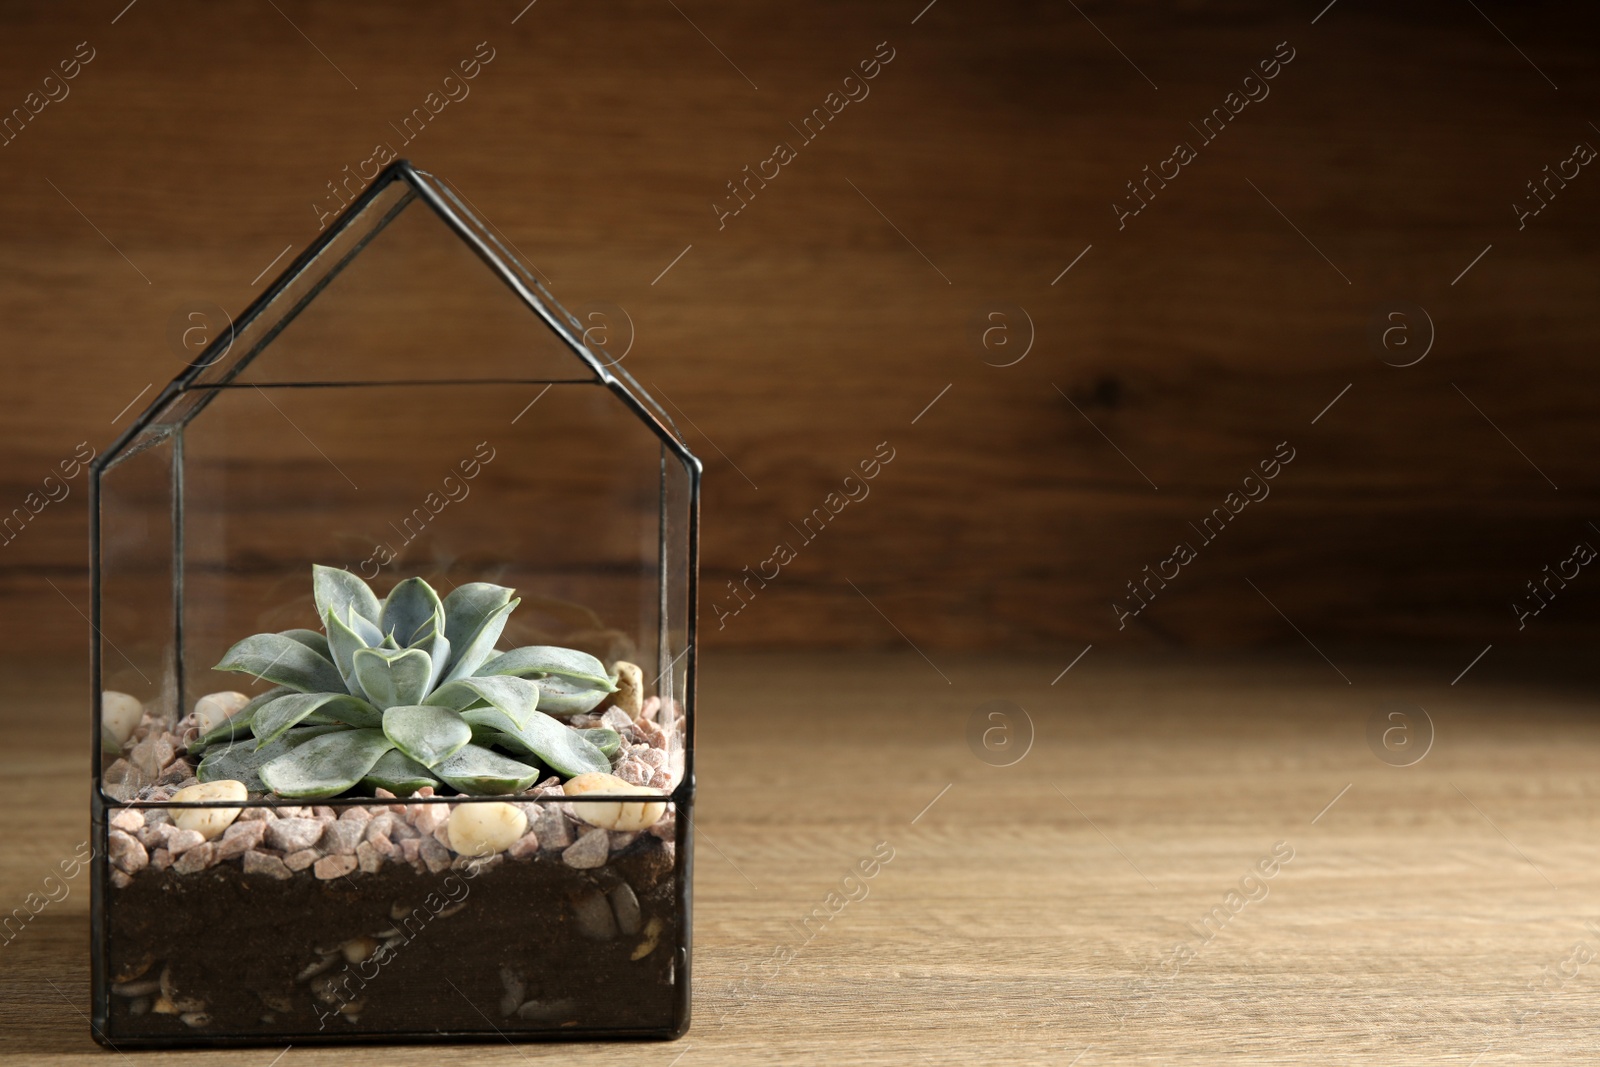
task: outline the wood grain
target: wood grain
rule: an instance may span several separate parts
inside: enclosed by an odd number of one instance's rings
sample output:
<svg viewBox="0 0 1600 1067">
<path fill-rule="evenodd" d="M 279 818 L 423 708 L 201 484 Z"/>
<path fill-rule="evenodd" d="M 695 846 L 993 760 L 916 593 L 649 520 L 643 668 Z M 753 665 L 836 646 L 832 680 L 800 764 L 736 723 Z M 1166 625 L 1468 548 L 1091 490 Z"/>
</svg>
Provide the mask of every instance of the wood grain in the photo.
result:
<svg viewBox="0 0 1600 1067">
<path fill-rule="evenodd" d="M 1094 650 L 1055 684 L 1062 662 L 1027 658 L 805 657 L 713 656 L 702 683 L 693 1028 L 678 1044 L 290 1051 L 284 1063 L 420 1064 L 469 1054 L 477 1062 L 794 1063 L 1196 1063 L 1497 1063 L 1583 1061 L 1591 1044 L 1593 963 L 1572 963 L 1575 945 L 1600 950 L 1591 904 L 1600 883 L 1594 762 L 1599 741 L 1589 693 L 1537 664 L 1486 661 L 1454 689 L 1440 673 L 1364 659 L 1339 661 L 1353 688 L 1315 657 L 1119 657 Z M 9 814 L 0 860 L 0 903 L 19 903 L 86 833 L 78 786 L 84 699 L 72 672 L 10 666 L 0 727 Z M 87 1034 L 87 893 L 77 884 L 0 950 L 0 1060 L 17 1064 L 106 1062 Z M 980 764 L 965 743 L 972 712 L 997 696 L 1026 708 L 1034 729 L 1033 747 L 1011 768 Z M 1380 764 L 1364 741 L 1368 716 L 1390 704 L 1427 708 L 1437 731 L 1433 749 L 1409 769 Z M 264 1065 L 278 1049 L 179 1054 L 180 1062 Z M 1195 931 L 1242 886 L 1252 897 L 1207 940 Z M 845 882 L 847 870 L 878 847 L 893 857 L 866 883 Z M 1293 854 L 1268 877 L 1245 881 L 1275 849 Z M 766 968 L 778 948 L 798 953 L 774 974 Z M 1174 947 L 1185 942 L 1195 954 L 1174 969 Z M 897 737 L 892 751 L 862 738 Z M 826 905 L 832 891 L 857 899 Z"/>
<path fill-rule="evenodd" d="M 904 646 L 845 580 L 856 583 L 917 644 L 932 648 L 1295 644 L 1299 639 L 1245 584 L 1253 580 L 1305 632 L 1323 641 L 1450 641 L 1462 656 L 1491 641 L 1592 641 L 1595 593 L 1577 585 L 1525 635 L 1508 606 L 1540 568 L 1588 536 L 1595 490 L 1594 250 L 1600 203 L 1586 170 L 1520 230 L 1511 207 L 1529 181 L 1595 135 L 1581 103 L 1595 95 L 1594 13 L 1546 3 L 1493 11 L 1437 2 L 1391 11 L 1341 2 L 1312 23 L 1316 5 L 936 5 L 795 7 L 631 2 L 599 13 L 573 3 L 413 4 L 383 10 L 285 1 L 276 5 L 140 4 L 125 12 L 13 3 L 0 16 L 0 106 L 13 106 L 85 38 L 97 56 L 0 154 L 1 510 L 10 509 L 82 440 L 103 448 L 135 396 L 180 367 L 165 338 L 170 316 L 187 299 L 243 308 L 276 255 L 314 240 L 327 187 L 386 141 L 459 187 L 576 309 L 602 300 L 626 308 L 637 334 L 626 365 L 664 398 L 707 463 L 705 553 L 708 595 L 768 554 L 882 440 L 899 450 L 895 465 L 747 611 L 708 638 L 721 646 Z M 80 648 L 85 524 L 81 481 L 0 551 L 4 640 L 47 655 Z M 1120 631 L 1110 602 L 1284 439 L 1301 452 L 1274 491 L 1147 612 Z M 1296 58 L 1121 231 L 1110 204 L 1284 40 Z M 712 205 L 884 40 L 895 55 L 852 103 L 721 228 Z M 307 330 L 308 345 L 404 344 L 403 310 L 449 325 L 460 341 L 451 358 L 499 358 L 497 326 L 414 283 L 361 331 Z M 1368 344 L 1369 320 L 1393 299 L 1421 303 L 1437 325 L 1437 344 L 1416 367 L 1386 367 Z M 1007 368 L 974 342 L 974 321 L 993 304 L 1025 307 L 1038 335 L 1026 359 Z M 482 40 L 496 57 L 409 145 L 392 129 Z"/>
</svg>

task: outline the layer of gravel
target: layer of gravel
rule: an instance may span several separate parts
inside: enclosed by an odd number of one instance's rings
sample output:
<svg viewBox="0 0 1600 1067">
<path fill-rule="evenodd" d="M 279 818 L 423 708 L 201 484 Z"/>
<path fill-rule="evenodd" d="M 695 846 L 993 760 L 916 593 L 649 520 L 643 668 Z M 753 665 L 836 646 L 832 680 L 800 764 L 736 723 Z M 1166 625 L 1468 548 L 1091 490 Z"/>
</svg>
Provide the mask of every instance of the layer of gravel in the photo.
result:
<svg viewBox="0 0 1600 1067">
<path fill-rule="evenodd" d="M 356 806 L 311 805 L 244 808 L 222 834 L 208 841 L 197 831 L 178 828 L 165 808 L 119 808 L 110 812 L 109 851 L 113 884 L 122 889 L 145 867 L 188 874 L 226 863 L 277 880 L 301 877 L 330 880 L 377 872 L 386 864 L 409 864 L 419 873 L 555 858 L 576 870 L 604 867 L 612 855 L 632 844 L 642 831 L 619 832 L 591 825 L 578 817 L 583 805 L 532 801 L 526 798 L 565 796 L 560 779 L 552 776 L 523 793 L 503 798 L 521 809 L 527 820 L 527 831 L 508 847 L 490 856 L 461 856 L 451 846 L 447 827 L 454 805 L 407 802 L 379 788 L 375 800 Z M 103 772 L 104 791 L 116 801 L 166 801 L 181 789 L 197 784 L 193 763 L 183 747 L 200 733 L 192 715 L 170 728 L 162 718 L 147 710 L 119 756 Z M 683 718 L 670 706 L 651 696 L 635 720 L 619 707 L 569 720 L 574 727 L 608 726 L 624 739 L 612 759 L 612 773 L 628 783 L 670 793 L 683 773 Z M 669 803 L 662 818 L 646 831 L 673 847 L 676 814 Z"/>
</svg>

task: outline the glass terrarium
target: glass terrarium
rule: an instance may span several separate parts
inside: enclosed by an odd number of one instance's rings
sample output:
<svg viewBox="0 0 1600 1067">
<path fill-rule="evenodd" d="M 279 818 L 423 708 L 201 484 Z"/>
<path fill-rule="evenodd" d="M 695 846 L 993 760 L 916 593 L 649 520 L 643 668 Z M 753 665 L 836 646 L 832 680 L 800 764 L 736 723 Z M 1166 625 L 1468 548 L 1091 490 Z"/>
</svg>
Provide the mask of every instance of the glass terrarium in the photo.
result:
<svg viewBox="0 0 1600 1067">
<path fill-rule="evenodd" d="M 117 1046 L 678 1036 L 688 1028 L 698 492 L 701 468 L 667 417 L 587 323 L 560 308 L 538 276 L 449 185 L 403 161 L 392 164 L 250 308 L 220 331 L 92 469 L 94 746 L 93 1023 L 96 1039 Z"/>
</svg>

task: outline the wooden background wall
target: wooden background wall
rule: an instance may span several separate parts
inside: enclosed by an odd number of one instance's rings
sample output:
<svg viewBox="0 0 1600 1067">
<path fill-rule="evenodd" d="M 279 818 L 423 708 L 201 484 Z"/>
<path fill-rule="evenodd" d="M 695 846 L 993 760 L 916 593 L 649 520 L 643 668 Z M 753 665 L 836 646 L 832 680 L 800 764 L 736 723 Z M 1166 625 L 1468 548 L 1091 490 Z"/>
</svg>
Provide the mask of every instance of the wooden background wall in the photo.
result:
<svg viewBox="0 0 1600 1067">
<path fill-rule="evenodd" d="M 1600 576 L 1583 571 L 1520 631 L 1511 603 L 1582 539 L 1600 546 L 1595 289 L 1600 176 L 1586 166 L 1520 226 L 1512 203 L 1535 204 L 1524 184 L 1599 141 L 1595 17 L 1559 4 L 1325 2 L 974 4 L 960 0 L 762 5 L 691 0 L 585 5 L 566 0 L 379 5 L 98 0 L 0 7 L 0 110 L 61 93 L 0 146 L 0 508 L 16 508 L 81 441 L 102 449 L 182 363 L 166 339 L 173 311 L 196 299 L 238 311 L 270 280 L 273 257 L 314 240 L 328 184 L 387 145 L 455 183 L 535 263 L 570 307 L 605 301 L 625 309 L 636 331 L 626 365 L 665 395 L 706 462 L 704 624 L 712 646 L 905 646 L 895 626 L 923 649 L 1299 643 L 1283 615 L 1318 642 L 1396 645 L 1436 640 L 1461 649 L 1591 639 Z M 31 654 L 80 654 L 87 600 L 83 477 L 0 550 L 0 642 Z M 720 630 L 712 606 L 727 578 L 760 561 L 882 441 L 896 458 L 768 588 Z M 1424 307 L 1438 336 L 1421 363 L 1385 366 L 1368 324 L 1397 300 Z M 1283 441 L 1296 457 L 1212 545 L 1190 530 Z M 1199 554 L 1122 630 L 1112 602 L 1184 540 Z M 1294 55 L 1212 143 L 1191 130 L 1264 60 Z M 465 58 L 494 57 L 408 145 L 394 129 Z M 792 129 L 874 53 L 894 56 L 812 142 Z M 1198 156 L 1120 228 L 1113 205 L 1184 140 Z M 784 140 L 796 154 L 738 215 L 720 220 L 713 206 Z M 974 325 L 997 306 L 1013 309 L 986 350 Z M 1400 363 L 1423 351 L 1425 326 L 1411 313 L 1412 347 L 1386 353 Z M 93 50 L 70 82 L 44 82 L 60 62 Z"/>
</svg>

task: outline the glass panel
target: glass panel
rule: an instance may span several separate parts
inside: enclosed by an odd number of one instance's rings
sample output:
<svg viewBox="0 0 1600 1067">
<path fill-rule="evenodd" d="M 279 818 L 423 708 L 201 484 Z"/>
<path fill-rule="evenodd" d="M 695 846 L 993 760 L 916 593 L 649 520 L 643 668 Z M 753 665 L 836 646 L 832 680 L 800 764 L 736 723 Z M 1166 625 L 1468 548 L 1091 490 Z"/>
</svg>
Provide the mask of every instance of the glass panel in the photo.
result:
<svg viewBox="0 0 1600 1067">
<path fill-rule="evenodd" d="M 412 200 L 274 340 L 269 355 L 251 363 L 236 380 L 254 383 L 445 381 L 449 380 L 594 381 L 596 376 L 424 201 Z"/>
<path fill-rule="evenodd" d="M 98 475 L 98 634 L 99 674 L 94 691 L 102 694 L 99 719 L 105 792 L 112 796 L 126 796 L 155 781 L 176 756 L 172 745 L 140 744 L 136 741 L 157 724 L 171 726 L 178 718 L 180 680 L 174 614 L 174 487 L 178 438 L 164 429 L 142 433 L 116 464 Z M 150 720 L 142 731 L 139 725 L 147 712 Z"/>
<path fill-rule="evenodd" d="M 413 199 L 415 194 L 403 181 L 378 179 L 370 192 L 371 199 L 361 208 L 352 210 L 324 239 L 328 243 L 312 250 L 301 271 L 275 283 L 260 306 L 253 306 L 199 358 L 203 364 L 193 377 L 194 384 L 216 384 L 226 382 L 270 343 L 284 325 L 321 293 L 323 286 L 365 248 L 367 242 Z"/>
<path fill-rule="evenodd" d="M 608 665 L 621 658 L 638 663 L 655 678 L 659 595 L 657 439 L 610 391 L 590 385 L 476 385 L 224 389 L 186 431 L 186 656 L 199 692 L 238 686 L 238 676 L 208 672 L 233 643 L 253 633 L 319 627 L 311 600 L 311 564 L 343 567 L 371 581 L 380 596 L 400 577 L 423 576 L 443 594 L 462 582 L 487 581 L 515 587 L 523 602 L 511 615 L 500 647 L 556 643 L 589 651 Z"/>
</svg>

